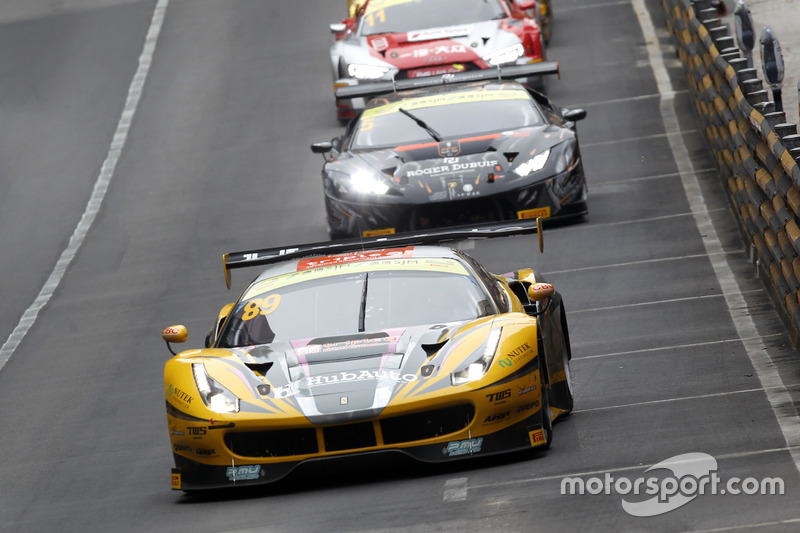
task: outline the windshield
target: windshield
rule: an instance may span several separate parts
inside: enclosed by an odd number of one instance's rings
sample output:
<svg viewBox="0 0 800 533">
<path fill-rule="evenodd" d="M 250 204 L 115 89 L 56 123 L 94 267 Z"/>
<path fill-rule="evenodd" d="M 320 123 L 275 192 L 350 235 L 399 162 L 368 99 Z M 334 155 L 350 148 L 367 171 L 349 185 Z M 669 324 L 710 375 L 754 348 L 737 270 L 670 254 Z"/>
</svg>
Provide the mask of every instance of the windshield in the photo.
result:
<svg viewBox="0 0 800 533">
<path fill-rule="evenodd" d="M 366 13 L 362 20 L 361 35 L 372 35 L 384 33 L 400 33 L 429 28 L 468 24 L 490 20 L 507 16 L 499 0 L 370 0 Z M 424 17 L 420 17 L 420 13 L 424 13 Z"/>
<path fill-rule="evenodd" d="M 436 131 L 441 138 L 462 138 L 544 124 L 544 120 L 538 109 L 524 91 L 501 91 L 525 94 L 524 98 L 491 99 L 468 101 L 443 105 L 420 106 L 414 100 L 401 103 L 402 109 L 406 109 L 430 128 Z M 392 104 L 379 108 L 369 109 L 364 112 L 355 128 L 350 149 L 368 149 L 396 147 L 400 145 L 427 142 L 434 140 L 430 133 L 411 118 L 400 111 L 398 107 Z"/>
<path fill-rule="evenodd" d="M 461 273 L 419 270 L 415 271 L 397 270 L 353 272 L 338 275 L 312 276 L 309 280 L 280 286 L 276 289 L 263 292 L 249 290 L 237 304 L 220 338 L 219 347 L 245 346 L 292 340 L 342 335 L 418 325 L 445 323 L 473 319 L 495 312 L 488 297 L 475 281 L 459 263 L 458 268 Z M 456 263 L 448 259 L 445 263 Z"/>
</svg>

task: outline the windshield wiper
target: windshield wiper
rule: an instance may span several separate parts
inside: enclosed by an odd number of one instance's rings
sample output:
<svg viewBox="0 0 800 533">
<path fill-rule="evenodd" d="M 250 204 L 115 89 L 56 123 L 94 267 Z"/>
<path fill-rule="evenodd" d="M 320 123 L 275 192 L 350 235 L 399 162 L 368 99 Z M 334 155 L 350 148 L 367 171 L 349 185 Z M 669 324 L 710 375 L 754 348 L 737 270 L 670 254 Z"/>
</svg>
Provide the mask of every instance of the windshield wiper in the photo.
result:
<svg viewBox="0 0 800 533">
<path fill-rule="evenodd" d="M 365 316 L 366 310 L 367 292 L 368 284 L 369 272 L 366 272 L 362 289 L 361 300 L 360 304 L 359 317 L 358 332 L 365 332 Z"/>
<path fill-rule="evenodd" d="M 403 108 L 399 108 L 398 111 L 409 117 L 413 120 L 422 128 L 437 142 L 441 142 L 441 135 L 435 130 L 422 120 Z"/>
</svg>

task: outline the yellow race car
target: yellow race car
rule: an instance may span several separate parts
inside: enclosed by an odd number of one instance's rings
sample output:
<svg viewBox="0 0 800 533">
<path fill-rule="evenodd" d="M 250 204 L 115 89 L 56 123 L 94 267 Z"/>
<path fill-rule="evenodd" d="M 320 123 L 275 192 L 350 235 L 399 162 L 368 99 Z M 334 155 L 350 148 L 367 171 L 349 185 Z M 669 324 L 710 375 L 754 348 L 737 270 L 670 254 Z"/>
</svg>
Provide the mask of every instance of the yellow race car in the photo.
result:
<svg viewBox="0 0 800 533">
<path fill-rule="evenodd" d="M 431 245 L 437 241 L 536 232 L 534 221 L 524 221 L 513 226 L 446 230 L 231 253 L 223 256 L 228 287 L 231 269 L 269 265 L 234 302 L 223 307 L 206 339 L 206 348 L 179 352 L 166 363 L 164 378 L 168 425 L 175 465 L 171 488 L 184 491 L 274 482 L 305 461 L 380 452 L 405 454 L 423 462 L 440 462 L 550 446 L 554 419 L 571 411 L 573 404 L 569 367 L 571 353 L 564 305 L 554 287 L 528 268 L 495 276 L 461 250 Z M 187 340 L 186 327 L 170 326 L 161 333 L 168 344 Z"/>
</svg>

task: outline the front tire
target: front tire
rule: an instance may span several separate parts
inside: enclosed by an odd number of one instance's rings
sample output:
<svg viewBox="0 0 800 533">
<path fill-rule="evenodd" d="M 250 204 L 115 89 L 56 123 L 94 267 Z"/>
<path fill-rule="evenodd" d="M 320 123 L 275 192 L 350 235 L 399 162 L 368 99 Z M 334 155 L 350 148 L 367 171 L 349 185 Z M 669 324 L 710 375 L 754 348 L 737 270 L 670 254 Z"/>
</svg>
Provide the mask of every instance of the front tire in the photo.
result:
<svg viewBox="0 0 800 533">
<path fill-rule="evenodd" d="M 546 449 L 551 446 L 553 438 L 553 426 L 550 414 L 550 403 L 549 398 L 551 390 L 546 376 L 548 376 L 543 354 L 538 355 L 539 364 L 541 397 L 541 415 L 542 427 L 545 438 L 545 444 L 537 448 L 540 449 Z"/>
</svg>

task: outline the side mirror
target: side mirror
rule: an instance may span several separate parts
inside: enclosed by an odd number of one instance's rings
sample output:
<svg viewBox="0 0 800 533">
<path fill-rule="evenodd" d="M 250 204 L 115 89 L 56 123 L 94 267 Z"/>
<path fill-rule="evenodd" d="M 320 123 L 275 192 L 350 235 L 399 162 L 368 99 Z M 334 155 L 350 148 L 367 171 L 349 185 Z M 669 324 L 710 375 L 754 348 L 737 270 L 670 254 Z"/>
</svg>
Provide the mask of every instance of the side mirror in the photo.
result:
<svg viewBox="0 0 800 533">
<path fill-rule="evenodd" d="M 537 282 L 539 283 L 533 283 L 528 289 L 528 296 L 530 301 L 533 302 L 540 301 L 550 297 L 554 294 L 555 290 L 553 285 L 549 283 Z"/>
<path fill-rule="evenodd" d="M 347 27 L 345 23 L 341 22 L 343 23 L 338 23 L 330 24 L 329 28 L 330 28 L 331 33 L 336 34 L 340 34 L 345 32 Z"/>
<path fill-rule="evenodd" d="M 327 141 L 323 142 L 316 142 L 311 145 L 311 152 L 316 153 L 324 154 L 331 151 L 333 147 L 332 142 Z"/>
<path fill-rule="evenodd" d="M 587 115 L 587 111 L 584 109 L 568 109 L 564 108 L 562 111 L 562 115 L 565 119 L 569 121 L 576 122 L 584 119 Z"/>
<path fill-rule="evenodd" d="M 186 327 L 182 325 L 176 325 L 165 328 L 162 332 L 162 339 L 164 339 L 167 344 L 169 351 L 174 355 L 178 355 L 171 349 L 170 343 L 182 343 L 186 341 L 188 337 L 188 333 Z"/>
</svg>

